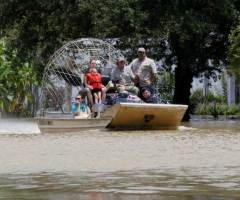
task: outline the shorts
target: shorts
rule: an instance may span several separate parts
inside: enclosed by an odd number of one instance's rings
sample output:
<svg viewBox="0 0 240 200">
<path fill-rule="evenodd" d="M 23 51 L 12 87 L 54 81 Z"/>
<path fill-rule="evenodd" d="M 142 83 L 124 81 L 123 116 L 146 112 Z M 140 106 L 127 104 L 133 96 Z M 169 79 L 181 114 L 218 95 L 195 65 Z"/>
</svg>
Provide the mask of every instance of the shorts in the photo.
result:
<svg viewBox="0 0 240 200">
<path fill-rule="evenodd" d="M 91 93 L 101 92 L 103 90 L 100 88 L 93 88 L 95 89 L 91 90 Z"/>
</svg>

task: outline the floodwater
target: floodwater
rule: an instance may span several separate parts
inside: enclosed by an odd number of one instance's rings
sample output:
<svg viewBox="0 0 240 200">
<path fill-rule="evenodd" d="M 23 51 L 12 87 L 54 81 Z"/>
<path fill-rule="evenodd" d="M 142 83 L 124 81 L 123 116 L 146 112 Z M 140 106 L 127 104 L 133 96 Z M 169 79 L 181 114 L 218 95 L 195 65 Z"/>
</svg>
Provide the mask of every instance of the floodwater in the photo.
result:
<svg viewBox="0 0 240 200">
<path fill-rule="evenodd" d="M 126 200 L 229 200 L 235 200 L 240 199 L 240 123 L 236 121 L 192 121 L 191 123 L 183 124 L 176 131 L 132 131 L 128 132 L 118 131 L 92 130 L 76 133 L 69 133 L 41 134 L 34 121 L 16 120 L 0 120 L 0 199 L 29 200 L 68 200 Z"/>
</svg>

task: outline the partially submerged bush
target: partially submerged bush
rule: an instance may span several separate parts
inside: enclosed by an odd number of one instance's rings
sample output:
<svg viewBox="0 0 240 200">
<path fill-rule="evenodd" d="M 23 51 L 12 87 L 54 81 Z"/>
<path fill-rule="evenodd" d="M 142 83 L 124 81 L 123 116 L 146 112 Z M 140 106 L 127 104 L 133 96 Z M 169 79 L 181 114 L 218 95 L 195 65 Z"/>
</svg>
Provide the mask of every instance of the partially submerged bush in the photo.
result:
<svg viewBox="0 0 240 200">
<path fill-rule="evenodd" d="M 240 114 L 240 106 L 238 105 L 229 106 L 226 104 L 217 103 L 203 104 L 202 103 L 197 105 L 194 111 L 194 114 L 201 115 L 211 115 L 217 117 L 215 116 L 222 115 L 233 115 Z"/>
<path fill-rule="evenodd" d="M 190 97 L 190 112 L 194 114 L 196 111 L 197 110 L 201 112 L 199 113 L 204 113 L 205 111 L 203 110 L 207 108 L 205 107 L 209 107 L 208 105 L 208 104 L 212 104 L 216 106 L 223 105 L 226 104 L 224 96 L 220 95 L 212 94 L 214 93 L 209 92 L 209 93 L 206 97 L 203 93 L 203 90 L 201 89 L 197 89 L 199 90 L 195 90 Z M 222 110 L 221 113 L 222 113 L 224 108 L 221 107 L 223 106 L 220 106 L 219 109 L 219 111 Z M 213 106 L 209 105 L 211 106 L 210 107 L 215 107 Z M 213 109 L 212 112 L 215 112 Z M 212 108 L 208 108 L 210 109 Z M 201 105 L 202 104 L 204 105 Z"/>
<path fill-rule="evenodd" d="M 240 114 L 240 105 L 231 105 L 233 106 L 229 106 L 227 111 L 227 115 L 236 115 Z"/>
</svg>

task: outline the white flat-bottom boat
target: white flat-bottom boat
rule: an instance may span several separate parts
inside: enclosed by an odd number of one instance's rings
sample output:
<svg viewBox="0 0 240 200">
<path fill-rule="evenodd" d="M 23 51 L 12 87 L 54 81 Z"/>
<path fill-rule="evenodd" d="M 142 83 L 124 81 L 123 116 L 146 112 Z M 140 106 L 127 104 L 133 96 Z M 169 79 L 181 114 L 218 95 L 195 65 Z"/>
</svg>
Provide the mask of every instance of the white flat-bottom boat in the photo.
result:
<svg viewBox="0 0 240 200">
<path fill-rule="evenodd" d="M 109 108 L 102 114 L 100 118 L 83 119 L 63 118 L 46 117 L 38 118 L 38 124 L 39 128 L 42 133 L 77 132 L 88 129 L 92 129 L 107 128 L 132 130 L 149 129 L 176 129 L 180 123 L 187 108 L 187 105 L 163 104 L 152 104 L 124 103 L 120 103 L 114 105 Z"/>
<path fill-rule="evenodd" d="M 36 119 L 38 120 L 38 126 L 42 134 L 43 133 L 60 133 L 75 132 L 79 132 L 84 130 L 95 129 L 104 128 L 110 123 L 111 119 L 105 118 L 99 118 L 83 119 L 63 118 L 49 118 L 44 117 Z"/>
</svg>

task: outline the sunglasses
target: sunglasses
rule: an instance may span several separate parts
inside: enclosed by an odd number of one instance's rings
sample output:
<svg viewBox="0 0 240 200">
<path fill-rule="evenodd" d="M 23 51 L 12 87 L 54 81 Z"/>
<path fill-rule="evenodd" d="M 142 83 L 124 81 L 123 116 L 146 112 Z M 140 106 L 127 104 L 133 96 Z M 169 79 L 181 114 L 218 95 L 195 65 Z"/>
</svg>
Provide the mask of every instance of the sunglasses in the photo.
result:
<svg viewBox="0 0 240 200">
<path fill-rule="evenodd" d="M 80 98 L 74 98 L 77 100 L 82 99 Z"/>
</svg>

